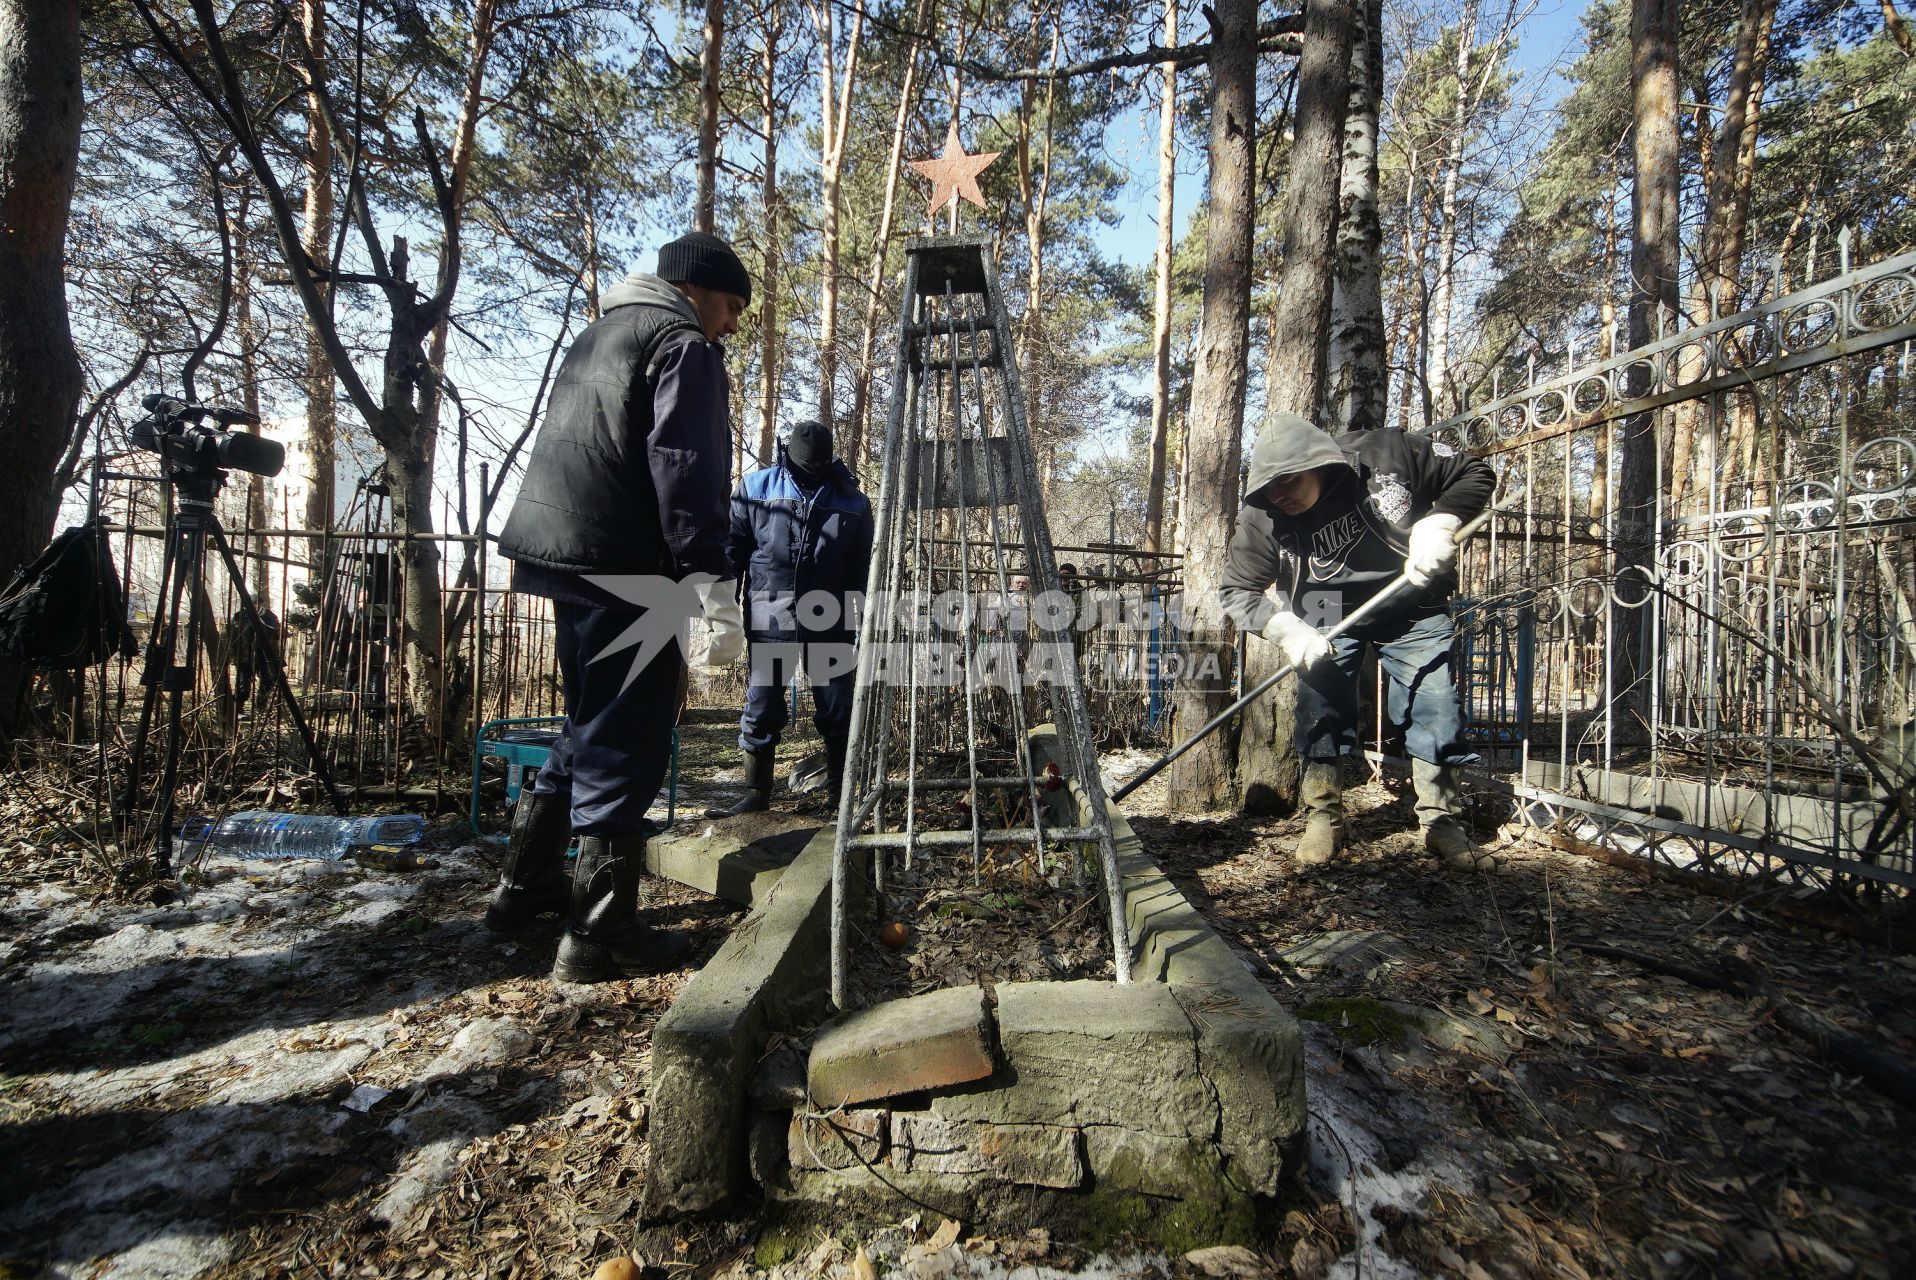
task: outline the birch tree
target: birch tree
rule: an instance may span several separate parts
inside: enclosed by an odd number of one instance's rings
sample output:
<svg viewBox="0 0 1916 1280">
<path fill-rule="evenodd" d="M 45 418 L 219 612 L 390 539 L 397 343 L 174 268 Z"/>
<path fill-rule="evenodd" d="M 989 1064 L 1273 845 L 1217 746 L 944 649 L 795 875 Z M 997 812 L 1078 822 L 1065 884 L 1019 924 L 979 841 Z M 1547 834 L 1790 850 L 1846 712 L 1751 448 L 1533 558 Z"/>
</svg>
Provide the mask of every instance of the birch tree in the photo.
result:
<svg viewBox="0 0 1916 1280">
<path fill-rule="evenodd" d="M 1378 208 L 1378 133 L 1383 65 L 1381 0 L 1363 0 L 1351 51 L 1349 101 L 1344 125 L 1329 341 L 1328 421 L 1335 431 L 1369 430 L 1384 425 L 1387 411 L 1380 254 L 1382 234 Z"/>
</svg>

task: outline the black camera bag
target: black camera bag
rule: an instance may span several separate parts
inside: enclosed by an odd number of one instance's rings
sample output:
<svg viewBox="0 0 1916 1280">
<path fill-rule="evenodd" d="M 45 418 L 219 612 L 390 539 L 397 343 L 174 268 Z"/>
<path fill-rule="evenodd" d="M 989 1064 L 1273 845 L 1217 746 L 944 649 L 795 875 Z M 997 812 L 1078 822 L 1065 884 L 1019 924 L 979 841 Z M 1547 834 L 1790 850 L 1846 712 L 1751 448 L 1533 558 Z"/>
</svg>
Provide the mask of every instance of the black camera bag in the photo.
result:
<svg viewBox="0 0 1916 1280">
<path fill-rule="evenodd" d="M 96 520 L 61 531 L 35 561 L 17 571 L 0 596 L 0 659 L 55 669 L 71 669 L 98 662 L 110 654 L 132 656 L 135 646 L 104 528 Z"/>
</svg>

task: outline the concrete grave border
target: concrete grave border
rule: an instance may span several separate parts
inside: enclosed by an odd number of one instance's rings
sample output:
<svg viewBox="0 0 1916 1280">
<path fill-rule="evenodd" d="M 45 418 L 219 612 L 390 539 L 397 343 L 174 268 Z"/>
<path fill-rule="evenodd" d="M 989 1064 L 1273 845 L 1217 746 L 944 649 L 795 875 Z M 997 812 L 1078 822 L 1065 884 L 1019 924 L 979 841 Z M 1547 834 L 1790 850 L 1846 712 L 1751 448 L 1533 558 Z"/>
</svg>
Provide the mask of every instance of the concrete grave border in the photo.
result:
<svg viewBox="0 0 1916 1280">
<path fill-rule="evenodd" d="M 1256 1199 L 1274 1195 L 1302 1155 L 1305 1118 L 1302 1035 L 1297 1024 L 1145 853 L 1135 832 L 1114 805 L 1110 811 L 1134 953 L 1134 984 L 1123 989 L 1107 982 L 1001 984 L 977 1034 L 996 1071 L 979 1081 L 976 1070 L 953 1071 L 949 1058 L 895 1043 L 898 1015 L 859 1066 L 861 1080 L 889 1068 L 901 1072 L 893 1089 L 861 1084 L 859 1102 L 831 1109 L 808 1097 L 803 1056 L 767 1051 L 775 1034 L 797 1035 L 827 1012 L 832 831 L 820 828 L 714 958 L 690 980 L 653 1032 L 647 1177 L 640 1209 L 644 1221 L 716 1210 L 757 1188 L 787 1220 L 836 1219 L 849 1212 L 908 1212 L 928 1205 L 971 1222 L 1068 1223 L 1092 1240 L 1126 1234 L 1182 1247 L 1249 1241 Z M 1078 1087 L 1074 1074 L 1088 1062 L 1137 1078 L 1129 1107 Z M 1074 788 L 1048 796 L 1058 822 L 1079 822 L 1084 799 Z M 851 1044 L 865 1009 L 827 1024 L 820 1042 Z M 1056 736 L 1044 725 L 1030 734 L 1034 766 L 1056 758 Z"/>
</svg>

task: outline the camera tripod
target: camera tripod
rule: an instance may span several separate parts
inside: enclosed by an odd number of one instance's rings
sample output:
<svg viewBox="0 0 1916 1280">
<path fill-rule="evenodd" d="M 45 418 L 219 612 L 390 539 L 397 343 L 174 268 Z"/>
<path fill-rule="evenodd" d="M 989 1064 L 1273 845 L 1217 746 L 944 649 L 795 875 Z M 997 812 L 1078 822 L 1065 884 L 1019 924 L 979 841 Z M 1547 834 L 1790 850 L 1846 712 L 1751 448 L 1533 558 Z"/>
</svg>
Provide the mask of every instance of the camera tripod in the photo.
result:
<svg viewBox="0 0 1916 1280">
<path fill-rule="evenodd" d="M 201 590 L 208 544 L 218 551 L 263 661 L 266 681 L 273 685 L 298 733 L 310 763 L 337 814 L 348 812 L 289 684 L 278 645 L 265 643 L 267 632 L 213 504 L 228 474 L 216 468 L 175 466 L 167 477 L 178 498 L 168 525 L 154 618 L 147 642 L 141 681 L 145 691 L 133 745 L 127 785 L 119 807 L 120 824 L 125 827 L 140 793 L 146 745 L 159 697 L 166 694 L 166 738 L 159 794 L 159 832 L 153 867 L 160 876 L 171 874 L 175 798 L 182 742 L 182 705 L 184 694 L 195 688 L 201 644 L 199 611 L 195 606 Z M 184 628 L 185 650 L 179 647 Z"/>
</svg>

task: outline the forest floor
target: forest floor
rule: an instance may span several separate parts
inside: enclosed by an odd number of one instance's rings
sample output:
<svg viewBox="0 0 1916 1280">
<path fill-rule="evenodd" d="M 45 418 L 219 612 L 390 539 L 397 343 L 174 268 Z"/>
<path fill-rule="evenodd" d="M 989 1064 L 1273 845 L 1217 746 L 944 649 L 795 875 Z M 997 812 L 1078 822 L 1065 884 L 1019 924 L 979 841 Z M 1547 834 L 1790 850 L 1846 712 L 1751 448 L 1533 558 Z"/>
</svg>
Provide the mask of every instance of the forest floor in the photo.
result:
<svg viewBox="0 0 1916 1280">
<path fill-rule="evenodd" d="M 1706 969 L 1731 956 L 1756 967 L 1789 999 L 1916 1060 L 1916 960 L 1540 846 L 1500 844 L 1506 865 L 1493 875 L 1442 873 L 1419 852 L 1405 798 L 1376 781 L 1353 792 L 1357 838 L 1343 859 L 1308 876 L 1292 872 L 1293 820 L 1195 818 L 1169 810 L 1156 783 L 1126 806 L 1145 845 L 1282 1002 L 1305 1018 L 1311 1142 L 1309 1175 L 1274 1219 L 1262 1254 L 1088 1256 L 1063 1237 L 973 1238 L 922 1220 L 840 1231 L 778 1269 L 784 1278 L 867 1275 L 857 1252 L 912 1277 L 1215 1274 L 1553 1276 L 1904 1274 L 1894 1259 L 1916 1242 L 1916 1150 L 1909 1113 L 1833 1069 L 1750 1002 L 1579 947 L 1591 942 Z M 0 1277 L 583 1276 L 628 1248 L 645 1165 L 649 1031 L 692 971 L 592 988 L 555 988 L 545 980 L 556 932 L 505 943 L 478 926 L 500 855 L 449 823 L 434 830 L 436 869 L 394 874 L 336 862 L 208 860 L 182 902 L 116 902 L 88 879 L 71 849 L 12 798 L 0 860 Z M 729 905 L 674 887 L 651 911 L 709 956 L 739 917 Z M 713 771 L 735 764 L 728 728 L 711 716 L 686 735 L 681 812 L 710 801 Z M 727 1259 L 714 1269 L 752 1275 L 753 1222 L 745 1219 L 686 1227 L 685 1255 Z M 1105 763 L 1120 778 L 1147 759 L 1130 752 Z"/>
</svg>

